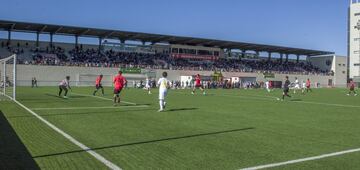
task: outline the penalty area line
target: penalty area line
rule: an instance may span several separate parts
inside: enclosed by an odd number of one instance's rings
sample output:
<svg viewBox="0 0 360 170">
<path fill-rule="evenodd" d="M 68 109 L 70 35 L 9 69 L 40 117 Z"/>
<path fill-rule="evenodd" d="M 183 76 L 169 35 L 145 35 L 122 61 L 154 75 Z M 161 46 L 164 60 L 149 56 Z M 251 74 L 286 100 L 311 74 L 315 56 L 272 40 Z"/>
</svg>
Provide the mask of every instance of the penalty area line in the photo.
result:
<svg viewBox="0 0 360 170">
<path fill-rule="evenodd" d="M 30 108 L 33 110 L 78 110 L 95 109 L 113 109 L 130 108 L 134 108 L 149 107 L 148 105 L 136 105 L 132 106 L 121 106 L 115 107 L 117 106 L 108 107 L 110 106 L 100 107 L 67 107 L 51 108 Z"/>
<path fill-rule="evenodd" d="M 103 97 L 99 96 L 88 95 L 84 94 L 76 93 L 71 93 L 79 96 L 91 97 L 98 98 L 104 100 L 113 101 L 113 99 Z M 129 104 L 134 105 L 138 105 L 136 103 L 125 101 L 121 101 L 121 103 Z"/>
<path fill-rule="evenodd" d="M 270 164 L 262 165 L 251 167 L 240 169 L 241 170 L 256 170 L 270 168 L 282 166 L 299 163 L 309 161 L 317 160 L 326 158 L 331 157 L 339 156 L 341 155 L 348 154 L 356 152 L 360 152 L 360 148 L 355 148 L 357 149 L 353 149 L 336 152 L 332 153 L 326 154 L 310 157 L 298 159 L 275 163 Z"/>
<path fill-rule="evenodd" d="M 96 159 L 105 165 L 109 168 L 113 170 L 121 170 L 121 168 L 115 164 L 111 162 L 105 158 L 101 155 L 94 151 L 90 148 L 84 144 L 80 142 L 65 132 L 48 121 L 18 101 L 17 100 L 13 100 L 14 102 L 30 113 L 48 126 L 52 129 L 60 134 L 74 144 L 79 147 L 83 150 L 88 153 Z"/>
</svg>

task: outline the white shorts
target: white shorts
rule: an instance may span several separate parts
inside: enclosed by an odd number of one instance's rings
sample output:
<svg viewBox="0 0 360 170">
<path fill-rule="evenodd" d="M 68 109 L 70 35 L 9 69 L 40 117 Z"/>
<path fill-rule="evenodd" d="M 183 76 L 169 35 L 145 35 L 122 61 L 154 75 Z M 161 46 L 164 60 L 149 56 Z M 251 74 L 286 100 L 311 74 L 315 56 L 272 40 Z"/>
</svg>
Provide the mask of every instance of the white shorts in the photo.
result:
<svg viewBox="0 0 360 170">
<path fill-rule="evenodd" d="M 296 84 L 295 87 L 295 89 L 300 89 L 300 85 L 298 84 Z"/>
<path fill-rule="evenodd" d="M 150 88 L 150 85 L 146 84 L 145 88 L 147 89 Z"/>
<path fill-rule="evenodd" d="M 163 91 L 159 91 L 159 100 L 164 100 L 167 94 L 167 90 Z"/>
</svg>

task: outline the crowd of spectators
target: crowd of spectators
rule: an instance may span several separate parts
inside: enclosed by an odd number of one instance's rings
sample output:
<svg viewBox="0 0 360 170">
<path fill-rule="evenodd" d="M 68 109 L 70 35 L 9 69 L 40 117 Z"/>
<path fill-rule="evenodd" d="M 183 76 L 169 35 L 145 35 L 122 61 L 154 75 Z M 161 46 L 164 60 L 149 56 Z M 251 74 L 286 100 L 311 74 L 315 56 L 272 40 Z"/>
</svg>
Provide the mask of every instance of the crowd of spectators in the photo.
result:
<svg viewBox="0 0 360 170">
<path fill-rule="evenodd" d="M 221 58 L 215 61 L 203 61 L 205 60 L 171 58 L 169 54 L 157 53 L 146 53 L 126 52 L 122 52 L 110 50 L 88 49 L 83 49 L 81 46 L 68 51 L 60 47 L 52 47 L 46 47 L 45 49 L 37 48 L 30 49 L 33 54 L 33 61 L 26 61 L 22 63 L 29 64 L 56 65 L 69 66 L 98 67 L 111 67 L 134 68 L 162 69 L 179 70 L 215 71 L 230 72 L 256 72 L 261 73 L 265 72 L 289 74 L 317 74 L 328 75 L 332 73 L 327 70 L 321 70 L 313 65 L 309 62 L 289 62 L 277 60 L 243 59 L 231 59 Z M 20 47 L 20 45 L 13 47 L 7 46 L 7 44 L 2 43 L 2 47 L 7 47 L 12 53 L 23 53 L 23 51 Z"/>
</svg>

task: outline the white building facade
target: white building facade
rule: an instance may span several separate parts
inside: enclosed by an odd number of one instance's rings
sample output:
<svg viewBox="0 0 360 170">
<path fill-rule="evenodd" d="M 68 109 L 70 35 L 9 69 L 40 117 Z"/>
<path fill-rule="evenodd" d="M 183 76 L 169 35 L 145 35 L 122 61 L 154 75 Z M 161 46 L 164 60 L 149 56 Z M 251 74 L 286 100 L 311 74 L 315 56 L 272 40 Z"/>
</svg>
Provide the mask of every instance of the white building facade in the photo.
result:
<svg viewBox="0 0 360 170">
<path fill-rule="evenodd" d="M 350 0 L 349 14 L 348 21 L 348 53 L 349 59 L 348 63 L 349 67 L 349 78 L 352 79 L 359 79 L 360 77 L 360 0 Z"/>
</svg>

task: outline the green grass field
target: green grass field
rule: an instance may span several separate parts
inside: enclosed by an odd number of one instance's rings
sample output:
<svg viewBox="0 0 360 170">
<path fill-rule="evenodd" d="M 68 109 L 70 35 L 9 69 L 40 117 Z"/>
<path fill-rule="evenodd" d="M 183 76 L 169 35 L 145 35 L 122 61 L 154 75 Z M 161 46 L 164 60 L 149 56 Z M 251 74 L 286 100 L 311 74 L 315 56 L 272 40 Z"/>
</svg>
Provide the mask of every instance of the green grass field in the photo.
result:
<svg viewBox="0 0 360 170">
<path fill-rule="evenodd" d="M 107 94 L 103 98 L 88 96 L 92 92 L 93 88 L 73 88 L 69 99 L 63 99 L 56 96 L 57 87 L 26 88 L 22 87 L 18 89 L 18 101 L 111 162 L 124 169 L 228 169 L 232 170 L 315 156 L 352 149 L 360 148 L 360 96 L 346 96 L 347 89 L 314 89 L 314 92 L 305 95 L 297 94 L 283 102 L 275 99 L 281 95 L 280 89 L 269 94 L 263 90 L 209 90 L 207 97 L 200 94 L 191 95 L 189 90 L 170 90 L 168 95 L 166 112 L 158 112 L 157 90 L 153 89 L 153 94 L 149 95 L 143 90 L 127 89 L 122 92 L 122 99 L 137 105 L 127 103 L 117 107 L 112 106 L 110 88 L 105 89 Z M 27 150 L 31 159 L 42 169 L 108 169 L 105 165 L 55 131 L 12 101 L 0 101 L 0 109 L 16 134 L 4 134 L 8 141 L 18 137 Z M 276 167 L 271 169 L 360 169 L 360 151 L 327 158 Z M 10 141 L 7 145 L 14 143 Z"/>
</svg>

